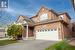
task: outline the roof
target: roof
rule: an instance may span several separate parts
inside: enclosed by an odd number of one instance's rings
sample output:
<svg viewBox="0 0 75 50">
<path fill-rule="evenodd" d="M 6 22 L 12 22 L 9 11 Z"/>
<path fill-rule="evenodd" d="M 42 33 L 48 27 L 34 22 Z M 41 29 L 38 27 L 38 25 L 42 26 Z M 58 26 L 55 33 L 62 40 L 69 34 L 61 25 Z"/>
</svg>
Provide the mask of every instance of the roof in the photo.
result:
<svg viewBox="0 0 75 50">
<path fill-rule="evenodd" d="M 67 23 L 61 19 L 57 19 L 55 20 L 47 20 L 40 22 L 35 23 L 34 26 L 43 24 L 52 23 L 59 22 L 63 22 L 65 24 L 69 24 Z"/>
<path fill-rule="evenodd" d="M 61 15 L 66 14 L 69 19 L 71 19 L 71 18 L 67 12 L 63 12 L 65 13 L 59 13 L 59 15 Z"/>
<path fill-rule="evenodd" d="M 22 23 L 23 21 L 27 21 L 27 23 L 29 26 L 33 26 L 34 22 L 32 20 L 25 16 L 20 15 L 17 20 L 16 22 L 19 23 L 19 22 Z M 20 17 L 23 17 L 23 19 L 19 21 L 18 21 Z"/>
<path fill-rule="evenodd" d="M 26 17 L 27 16 L 20 15 L 17 20 L 17 22 L 19 18 L 22 17 L 23 17 L 22 21 L 19 22 L 23 22 L 24 20 L 27 21 L 30 26 L 32 26 L 42 24 L 55 22 L 62 21 L 60 19 L 54 20 L 46 20 L 41 22 L 35 23 L 31 18 L 37 17 L 38 15 L 38 14 L 42 8 L 43 8 L 47 9 L 47 10 L 52 12 L 57 15 L 57 17 L 62 14 L 66 14 L 70 20 L 71 18 L 68 14 L 67 12 L 61 13 L 60 14 L 56 13 L 53 9 L 50 9 L 50 10 L 46 8 L 45 7 L 41 7 L 38 13 L 34 16 L 30 18 Z M 64 22 L 65 22 L 65 21 L 64 20 Z"/>
<path fill-rule="evenodd" d="M 66 14 L 69 19 L 71 19 L 71 18 L 67 12 L 59 13 L 55 12 L 53 9 L 49 9 L 43 6 L 42 6 L 39 11 L 36 15 L 30 18 L 30 19 L 33 18 L 37 17 L 38 15 L 38 14 L 42 8 L 48 9 L 47 10 L 52 12 L 53 13 L 58 16 L 62 14 Z"/>
<path fill-rule="evenodd" d="M 40 9 L 38 13 L 37 11 L 37 14 L 29 19 L 39 16 L 38 15 L 39 13 L 42 8 L 48 9 L 47 10 L 52 12 L 57 15 L 58 15 L 53 9 L 49 9 L 44 6 L 40 6 L 42 7 Z"/>
<path fill-rule="evenodd" d="M 26 18 L 23 20 L 27 21 L 29 26 L 34 26 L 43 24 L 52 23 L 58 22 L 62 22 L 62 21 L 67 24 L 66 22 L 61 19 L 51 20 L 49 19 L 48 21 L 48 19 L 43 21 L 34 23 L 31 19 L 26 19 Z M 25 23 L 24 25 L 26 26 Z M 24 17 L 24 16 L 23 15 L 23 17 Z"/>
</svg>

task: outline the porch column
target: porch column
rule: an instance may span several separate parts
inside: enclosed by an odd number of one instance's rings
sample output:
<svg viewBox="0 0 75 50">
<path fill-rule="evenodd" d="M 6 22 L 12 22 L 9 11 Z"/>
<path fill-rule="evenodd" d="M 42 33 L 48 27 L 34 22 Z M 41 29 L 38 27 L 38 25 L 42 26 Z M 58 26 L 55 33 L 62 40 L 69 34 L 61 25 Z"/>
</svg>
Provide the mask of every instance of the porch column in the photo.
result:
<svg viewBox="0 0 75 50">
<path fill-rule="evenodd" d="M 26 25 L 26 30 L 27 28 L 26 33 L 26 40 L 28 37 L 28 25 Z"/>
</svg>

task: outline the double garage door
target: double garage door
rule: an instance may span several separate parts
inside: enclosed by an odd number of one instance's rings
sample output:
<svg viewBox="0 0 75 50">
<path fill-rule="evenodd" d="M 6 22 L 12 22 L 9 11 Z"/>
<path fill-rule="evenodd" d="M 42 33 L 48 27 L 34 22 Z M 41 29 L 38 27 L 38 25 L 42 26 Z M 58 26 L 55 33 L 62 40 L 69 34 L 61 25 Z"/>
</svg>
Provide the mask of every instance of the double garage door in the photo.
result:
<svg viewBox="0 0 75 50">
<path fill-rule="evenodd" d="M 44 31 L 37 31 L 36 34 L 36 39 L 43 40 L 59 40 L 58 30 L 48 30 L 50 31 L 46 30 L 47 31 L 42 30 Z"/>
</svg>

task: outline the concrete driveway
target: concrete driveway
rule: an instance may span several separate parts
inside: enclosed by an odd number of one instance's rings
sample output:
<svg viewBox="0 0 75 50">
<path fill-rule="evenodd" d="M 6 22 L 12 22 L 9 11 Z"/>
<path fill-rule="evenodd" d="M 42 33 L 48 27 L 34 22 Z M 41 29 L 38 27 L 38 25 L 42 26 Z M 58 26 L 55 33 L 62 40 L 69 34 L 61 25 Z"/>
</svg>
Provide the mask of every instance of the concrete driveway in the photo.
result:
<svg viewBox="0 0 75 50">
<path fill-rule="evenodd" d="M 20 43 L 10 44 L 5 46 L 1 46 L 0 49 L 1 50 L 43 50 L 49 46 L 57 42 L 55 41 L 51 41 L 39 40 L 27 40 L 25 41 L 21 41 Z"/>
</svg>

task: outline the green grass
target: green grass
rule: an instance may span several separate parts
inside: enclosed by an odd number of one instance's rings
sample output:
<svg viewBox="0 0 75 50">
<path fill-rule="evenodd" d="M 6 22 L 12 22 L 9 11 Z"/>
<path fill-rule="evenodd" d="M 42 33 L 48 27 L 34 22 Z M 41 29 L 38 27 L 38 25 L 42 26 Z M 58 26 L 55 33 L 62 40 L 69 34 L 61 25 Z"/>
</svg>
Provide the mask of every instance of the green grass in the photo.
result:
<svg viewBox="0 0 75 50">
<path fill-rule="evenodd" d="M 0 46 L 8 45 L 9 44 L 16 43 L 18 41 L 14 40 L 0 40 Z"/>
<path fill-rule="evenodd" d="M 44 50 L 75 50 L 75 46 L 72 46 L 67 43 L 63 41 L 61 42 L 59 42 L 51 46 L 50 46 Z"/>
</svg>

